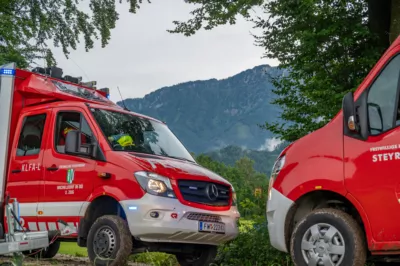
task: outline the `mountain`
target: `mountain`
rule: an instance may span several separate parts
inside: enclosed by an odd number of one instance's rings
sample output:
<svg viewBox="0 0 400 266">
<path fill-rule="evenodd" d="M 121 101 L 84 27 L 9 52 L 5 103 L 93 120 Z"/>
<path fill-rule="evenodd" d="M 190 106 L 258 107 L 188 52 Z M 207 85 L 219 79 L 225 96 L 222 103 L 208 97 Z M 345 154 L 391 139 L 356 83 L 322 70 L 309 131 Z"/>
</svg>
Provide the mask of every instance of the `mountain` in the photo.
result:
<svg viewBox="0 0 400 266">
<path fill-rule="evenodd" d="M 269 144 L 273 143 L 273 134 L 257 126 L 268 121 L 276 121 L 280 111 L 278 106 L 270 104 L 275 95 L 272 91 L 274 88 L 270 81 L 270 77 L 283 74 L 280 69 L 266 65 L 260 65 L 228 78 L 220 80 L 215 79 L 192 81 L 158 89 L 142 98 L 126 99 L 125 103 L 127 108 L 135 112 L 151 116 L 166 122 L 169 127 L 183 143 L 189 151 L 197 154 L 211 152 L 232 145 L 248 149 L 272 149 Z M 123 104 L 118 102 L 119 106 Z"/>
</svg>

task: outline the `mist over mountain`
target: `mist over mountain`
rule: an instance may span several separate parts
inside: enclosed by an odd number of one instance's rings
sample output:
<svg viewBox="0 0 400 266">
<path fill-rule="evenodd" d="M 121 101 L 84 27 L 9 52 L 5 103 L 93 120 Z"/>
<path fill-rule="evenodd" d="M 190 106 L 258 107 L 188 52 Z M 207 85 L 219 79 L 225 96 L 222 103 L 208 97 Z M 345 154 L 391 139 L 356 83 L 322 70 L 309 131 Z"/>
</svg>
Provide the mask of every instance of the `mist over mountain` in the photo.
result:
<svg viewBox="0 0 400 266">
<path fill-rule="evenodd" d="M 261 65 L 244 71 L 231 77 L 220 80 L 215 79 L 192 81 L 158 89 L 142 98 L 125 99 L 126 106 L 132 111 L 154 117 L 167 123 L 169 127 L 183 143 L 190 152 L 199 153 L 209 153 L 230 146 L 235 146 L 246 149 L 272 151 L 280 142 L 270 132 L 259 127 L 267 121 L 271 122 L 276 121 L 281 111 L 279 107 L 270 103 L 276 96 L 272 91 L 274 87 L 270 82 L 270 78 L 282 74 L 280 69 L 266 65 Z M 116 104 L 122 105 L 122 101 Z"/>
</svg>

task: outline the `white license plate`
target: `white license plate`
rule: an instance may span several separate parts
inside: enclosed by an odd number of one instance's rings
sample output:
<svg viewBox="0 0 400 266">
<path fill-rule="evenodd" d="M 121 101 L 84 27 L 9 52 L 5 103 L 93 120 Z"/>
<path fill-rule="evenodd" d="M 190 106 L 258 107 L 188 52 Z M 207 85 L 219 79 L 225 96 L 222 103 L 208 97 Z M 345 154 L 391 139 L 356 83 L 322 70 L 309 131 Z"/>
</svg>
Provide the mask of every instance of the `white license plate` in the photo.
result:
<svg viewBox="0 0 400 266">
<path fill-rule="evenodd" d="M 202 232 L 207 232 L 216 233 L 225 234 L 225 224 L 221 223 L 203 222 L 200 221 L 199 224 L 199 231 Z"/>
</svg>

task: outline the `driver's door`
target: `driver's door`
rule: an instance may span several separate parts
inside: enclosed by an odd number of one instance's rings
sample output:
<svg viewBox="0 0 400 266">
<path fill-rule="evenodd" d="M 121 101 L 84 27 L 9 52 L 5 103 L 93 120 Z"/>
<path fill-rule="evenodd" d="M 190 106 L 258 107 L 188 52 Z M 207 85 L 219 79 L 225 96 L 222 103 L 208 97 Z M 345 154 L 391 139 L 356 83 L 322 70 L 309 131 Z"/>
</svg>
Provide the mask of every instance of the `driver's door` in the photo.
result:
<svg viewBox="0 0 400 266">
<path fill-rule="evenodd" d="M 45 169 L 44 195 L 40 198 L 39 211 L 43 211 L 47 216 L 78 216 L 80 209 L 91 193 L 93 189 L 93 179 L 97 176 L 95 171 L 96 161 L 86 157 L 65 154 L 65 143 L 64 138 L 67 131 L 66 128 L 73 128 L 82 131 L 82 144 L 90 143 L 92 138 L 95 137 L 92 129 L 93 127 L 88 121 L 85 110 L 77 107 L 69 107 L 68 109 L 60 108 L 55 108 L 53 112 L 52 122 L 52 129 L 51 148 L 46 151 L 43 164 Z"/>
<path fill-rule="evenodd" d="M 374 240 L 379 242 L 400 241 L 400 227 L 398 221 L 400 221 L 400 128 L 398 124 L 400 63 L 400 54 L 393 52 L 387 56 L 388 62 L 370 83 L 363 93 L 367 93 L 369 131 L 370 136 L 365 141 L 344 136 L 345 185 L 350 194 L 361 204 L 368 217 L 372 230 Z"/>
</svg>

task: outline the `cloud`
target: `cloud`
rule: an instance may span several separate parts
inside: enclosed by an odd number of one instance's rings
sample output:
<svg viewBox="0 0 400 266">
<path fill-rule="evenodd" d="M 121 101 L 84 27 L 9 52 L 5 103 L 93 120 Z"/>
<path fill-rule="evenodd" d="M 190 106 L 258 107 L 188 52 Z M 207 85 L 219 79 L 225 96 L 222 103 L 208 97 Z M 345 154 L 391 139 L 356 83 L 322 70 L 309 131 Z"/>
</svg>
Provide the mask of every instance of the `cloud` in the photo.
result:
<svg viewBox="0 0 400 266">
<path fill-rule="evenodd" d="M 277 138 L 273 137 L 274 138 L 268 138 L 266 139 L 264 144 L 260 146 L 259 151 L 263 150 L 274 151 L 277 147 L 279 145 L 282 143 L 283 143 L 283 141 Z"/>
<path fill-rule="evenodd" d="M 253 24 L 239 17 L 236 25 L 227 25 L 215 28 L 211 31 L 201 30 L 196 35 L 189 37 L 177 34 L 169 34 L 166 30 L 174 27 L 172 20 L 185 20 L 191 17 L 190 12 L 195 7 L 182 1 L 167 0 L 144 2 L 137 14 L 128 13 L 129 8 L 128 3 L 117 4 L 117 10 L 120 16 L 115 29 L 111 30 L 111 40 L 107 47 L 101 48 L 98 40 L 93 49 L 86 53 L 82 41 L 76 51 L 71 51 L 69 61 L 65 58 L 60 48 L 54 48 L 54 54 L 59 66 L 64 70 L 64 74 L 74 76 L 81 76 L 86 80 L 96 80 L 99 88 L 109 87 L 112 101 L 120 101 L 120 96 L 117 89 L 118 85 L 124 98 L 141 97 L 159 88 L 193 80 L 203 80 L 213 78 L 222 79 L 258 65 L 265 64 L 276 65 L 277 61 L 262 58 L 265 49 L 254 45 L 254 39 L 250 33 L 260 34 L 260 30 L 253 28 Z M 84 0 L 80 6 L 87 6 L 90 1 Z M 50 42 L 49 47 L 53 47 Z"/>
</svg>

